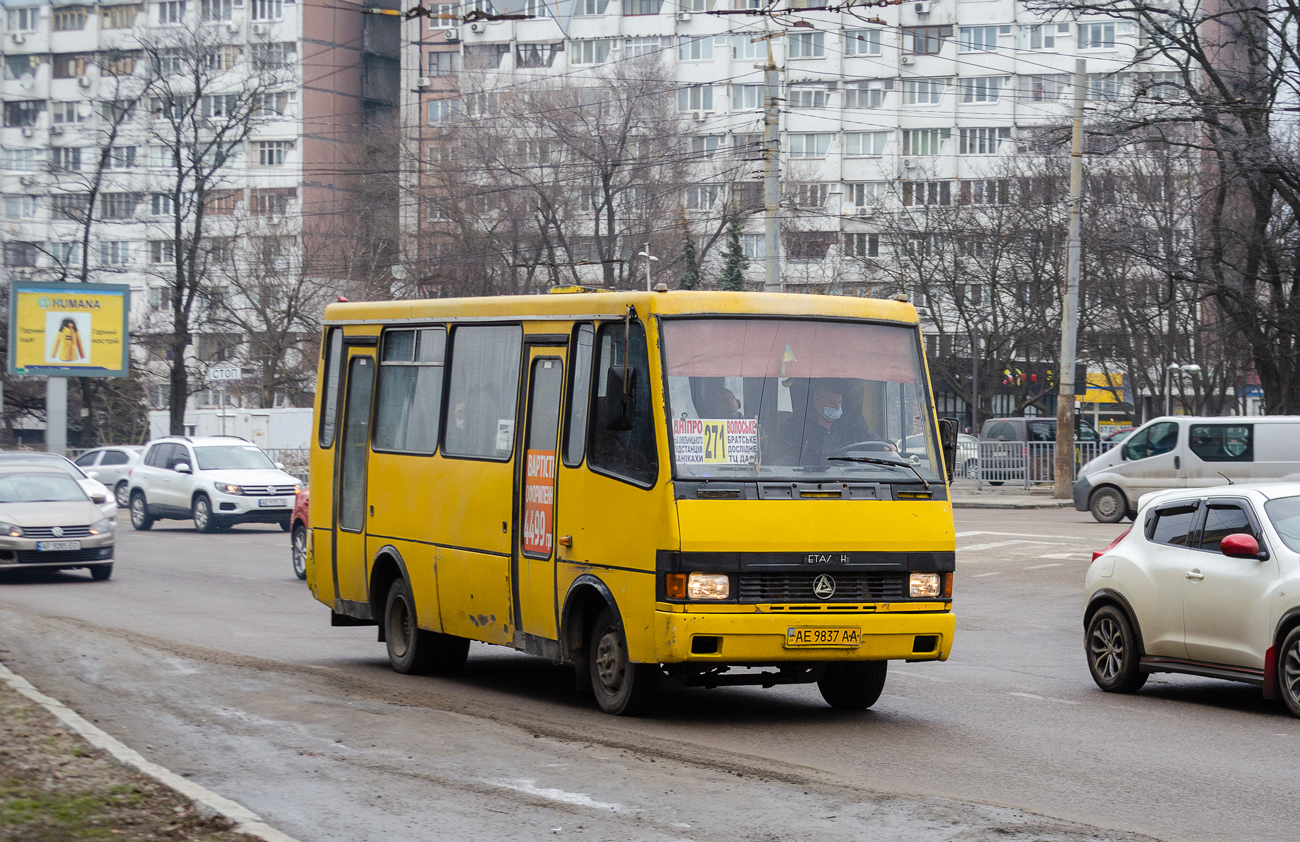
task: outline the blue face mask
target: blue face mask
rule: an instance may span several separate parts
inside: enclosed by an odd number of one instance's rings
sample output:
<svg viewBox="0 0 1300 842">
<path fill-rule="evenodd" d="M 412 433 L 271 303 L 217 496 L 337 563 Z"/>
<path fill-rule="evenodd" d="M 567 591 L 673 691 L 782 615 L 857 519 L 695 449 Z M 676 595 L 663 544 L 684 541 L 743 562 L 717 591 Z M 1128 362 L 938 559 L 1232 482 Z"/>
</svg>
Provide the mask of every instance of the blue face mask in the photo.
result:
<svg viewBox="0 0 1300 842">
<path fill-rule="evenodd" d="M 834 422 L 842 417 L 842 409 L 840 408 L 825 407 L 823 411 L 825 418 L 830 421 Z"/>
</svg>

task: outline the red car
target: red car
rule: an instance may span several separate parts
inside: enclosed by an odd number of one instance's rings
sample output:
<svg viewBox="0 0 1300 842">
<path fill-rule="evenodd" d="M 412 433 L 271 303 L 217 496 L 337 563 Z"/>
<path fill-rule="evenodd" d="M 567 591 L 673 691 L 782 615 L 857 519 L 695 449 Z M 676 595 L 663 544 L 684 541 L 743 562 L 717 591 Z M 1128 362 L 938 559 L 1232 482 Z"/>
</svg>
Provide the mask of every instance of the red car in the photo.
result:
<svg viewBox="0 0 1300 842">
<path fill-rule="evenodd" d="M 304 486 L 296 495 L 294 507 L 291 517 L 291 542 L 293 571 L 300 580 L 306 580 L 307 545 L 309 522 L 308 514 L 310 490 L 308 486 Z"/>
</svg>

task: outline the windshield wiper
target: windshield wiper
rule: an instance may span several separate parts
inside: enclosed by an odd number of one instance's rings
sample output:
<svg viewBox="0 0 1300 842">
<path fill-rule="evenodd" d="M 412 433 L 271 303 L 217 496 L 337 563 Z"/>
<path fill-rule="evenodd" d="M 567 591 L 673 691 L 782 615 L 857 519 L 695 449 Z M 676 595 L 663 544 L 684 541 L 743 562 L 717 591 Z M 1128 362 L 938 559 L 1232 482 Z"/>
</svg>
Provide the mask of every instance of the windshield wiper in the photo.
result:
<svg viewBox="0 0 1300 842">
<path fill-rule="evenodd" d="M 889 460 L 880 457 L 868 456 L 828 456 L 826 461 L 837 461 L 875 464 L 894 467 L 906 468 L 912 471 L 924 485 L 927 491 L 931 490 L 930 484 L 910 462 Z"/>
</svg>

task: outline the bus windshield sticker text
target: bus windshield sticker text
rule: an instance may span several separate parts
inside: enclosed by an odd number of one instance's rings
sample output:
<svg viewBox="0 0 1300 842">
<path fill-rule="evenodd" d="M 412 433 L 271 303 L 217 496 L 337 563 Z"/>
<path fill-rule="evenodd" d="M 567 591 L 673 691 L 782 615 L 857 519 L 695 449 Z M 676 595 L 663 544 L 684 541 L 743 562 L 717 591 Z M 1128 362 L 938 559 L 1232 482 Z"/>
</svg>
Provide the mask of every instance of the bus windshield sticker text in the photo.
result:
<svg viewBox="0 0 1300 842">
<path fill-rule="evenodd" d="M 525 552 L 542 555 L 550 555 L 553 542 L 553 524 L 556 453 L 552 450 L 527 450 L 526 455 L 526 467 L 523 512 L 522 545 Z"/>
<path fill-rule="evenodd" d="M 678 419 L 673 421 L 674 446 L 678 463 L 686 463 L 756 464 L 758 452 L 758 423 L 756 419 Z"/>
</svg>

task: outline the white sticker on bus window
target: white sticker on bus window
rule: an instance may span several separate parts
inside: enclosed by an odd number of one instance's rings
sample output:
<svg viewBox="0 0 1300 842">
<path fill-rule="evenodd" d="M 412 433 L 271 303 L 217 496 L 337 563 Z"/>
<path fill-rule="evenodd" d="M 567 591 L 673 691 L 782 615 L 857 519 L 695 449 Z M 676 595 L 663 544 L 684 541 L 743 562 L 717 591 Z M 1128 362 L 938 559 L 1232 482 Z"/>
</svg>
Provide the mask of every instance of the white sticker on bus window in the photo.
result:
<svg viewBox="0 0 1300 842">
<path fill-rule="evenodd" d="M 512 446 L 514 419 L 499 419 L 495 445 L 496 452 L 506 452 L 510 450 Z"/>
<path fill-rule="evenodd" d="M 756 419 L 679 419 L 673 421 L 674 444 L 676 459 L 679 464 L 691 463 L 710 464 L 756 464 L 758 452 L 758 423 Z"/>
</svg>

